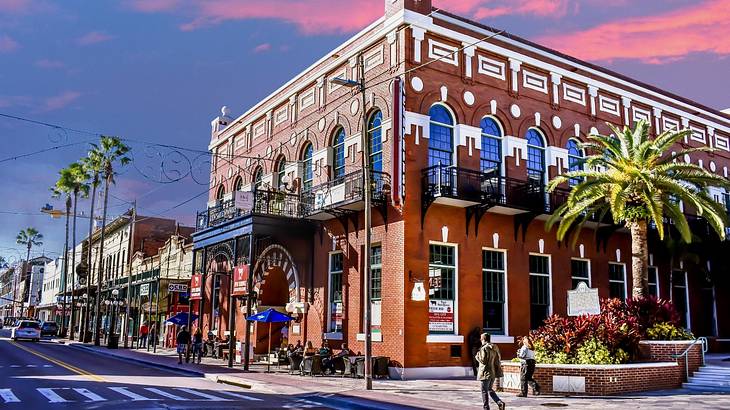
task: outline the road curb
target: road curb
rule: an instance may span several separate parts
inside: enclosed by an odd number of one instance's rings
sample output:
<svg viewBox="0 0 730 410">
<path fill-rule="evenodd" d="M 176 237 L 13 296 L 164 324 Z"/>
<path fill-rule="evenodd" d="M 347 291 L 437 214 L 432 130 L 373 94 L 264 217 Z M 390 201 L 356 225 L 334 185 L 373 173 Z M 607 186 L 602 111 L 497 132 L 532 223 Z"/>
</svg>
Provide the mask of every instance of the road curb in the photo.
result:
<svg viewBox="0 0 730 410">
<path fill-rule="evenodd" d="M 125 356 L 116 354 L 112 352 L 102 352 L 96 349 L 77 343 L 72 344 L 67 344 L 67 346 L 102 356 L 111 356 L 117 359 L 134 363 L 143 364 L 150 367 L 154 367 L 175 372 L 188 374 L 199 377 L 205 377 L 206 373 L 202 372 L 159 363 Z"/>
</svg>

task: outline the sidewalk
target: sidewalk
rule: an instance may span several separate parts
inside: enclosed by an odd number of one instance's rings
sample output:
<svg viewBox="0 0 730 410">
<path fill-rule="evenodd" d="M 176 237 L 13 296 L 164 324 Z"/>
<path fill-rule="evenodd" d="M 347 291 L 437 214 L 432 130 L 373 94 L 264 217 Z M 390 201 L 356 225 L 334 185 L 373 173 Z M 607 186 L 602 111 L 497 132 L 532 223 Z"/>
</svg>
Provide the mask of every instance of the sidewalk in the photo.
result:
<svg viewBox="0 0 730 410">
<path fill-rule="evenodd" d="M 271 366 L 272 373 L 266 373 L 266 365 L 254 364 L 251 372 L 243 372 L 241 364 L 236 364 L 230 370 L 222 359 L 203 358 L 202 364 L 185 363 L 178 366 L 178 358 L 174 349 L 157 349 L 157 353 L 143 349 L 122 349 L 112 350 L 102 347 L 66 341 L 72 347 L 92 351 L 104 356 L 112 356 L 144 365 L 163 368 L 210 379 L 217 382 L 231 384 L 263 393 L 294 396 L 319 402 L 324 405 L 331 401 L 341 408 L 348 407 L 377 408 L 372 401 L 368 403 L 364 400 L 376 400 L 382 403 L 409 408 L 446 409 L 451 410 L 455 408 L 474 409 L 482 408 L 478 382 L 469 379 L 427 380 L 373 380 L 373 391 L 364 391 L 364 380 L 331 376 L 309 376 L 289 375 L 286 367 Z M 664 409 L 681 408 L 722 408 L 727 405 L 728 395 L 698 394 L 683 390 L 674 390 L 621 396 L 597 397 L 577 397 L 547 396 L 519 398 L 507 393 L 499 393 L 509 408 L 516 407 L 524 408 L 565 407 L 616 409 L 631 407 Z"/>
</svg>

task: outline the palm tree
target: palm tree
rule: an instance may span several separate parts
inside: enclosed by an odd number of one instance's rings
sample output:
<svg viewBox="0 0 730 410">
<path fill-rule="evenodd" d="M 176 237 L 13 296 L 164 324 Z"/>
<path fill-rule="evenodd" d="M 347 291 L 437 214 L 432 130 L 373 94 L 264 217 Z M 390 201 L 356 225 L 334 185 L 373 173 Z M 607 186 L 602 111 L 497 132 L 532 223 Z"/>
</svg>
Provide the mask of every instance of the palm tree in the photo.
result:
<svg viewBox="0 0 730 410">
<path fill-rule="evenodd" d="M 99 260 L 97 272 L 97 277 L 94 331 L 94 345 L 100 346 L 100 335 L 101 317 L 100 312 L 101 302 L 100 298 L 101 290 L 103 268 L 104 242 L 109 190 L 111 185 L 115 184 L 114 177 L 115 174 L 114 167 L 117 162 L 122 166 L 127 164 L 132 160 L 125 155 L 129 152 L 130 148 L 122 142 L 120 138 L 116 137 L 102 136 L 99 144 L 92 144 L 92 148 L 89 153 L 90 162 L 94 164 L 95 169 L 102 178 L 104 182 L 104 200 L 99 250 Z"/>
<path fill-rule="evenodd" d="M 670 219 L 684 241 L 690 243 L 692 235 L 688 222 L 679 206 L 679 200 L 691 207 L 710 224 L 720 237 L 724 240 L 727 218 L 724 207 L 713 199 L 708 192 L 708 187 L 730 187 L 729 182 L 697 165 L 676 160 L 691 152 L 713 150 L 708 147 L 685 149 L 677 153 L 668 154 L 669 150 L 689 134 L 689 130 L 678 131 L 668 130 L 652 139 L 649 134 L 650 125 L 644 120 L 638 122 L 633 130 L 627 127 L 622 130 L 609 123 L 613 136 L 589 135 L 589 142 L 581 144 L 581 148 L 589 150 L 591 154 L 584 159 L 585 169 L 568 172 L 558 176 L 549 183 L 547 190 L 551 191 L 570 180 L 581 180 L 572 189 L 565 203 L 559 207 L 546 224 L 548 230 L 559 220 L 557 236 L 560 241 L 572 230 L 573 244 L 577 239 L 580 229 L 591 216 L 611 214 L 615 224 L 623 224 L 630 230 L 632 249 L 632 259 L 633 297 L 640 297 L 647 294 L 648 280 L 648 255 L 647 234 L 650 223 L 656 227 L 660 240 L 664 237 L 664 216 Z"/>
<path fill-rule="evenodd" d="M 84 343 L 87 338 L 89 315 L 91 299 L 90 286 L 92 268 L 92 246 L 93 226 L 95 206 L 96 194 L 97 189 L 100 183 L 100 175 L 101 169 L 97 157 L 93 155 L 91 150 L 86 156 L 80 160 L 84 175 L 88 178 L 83 182 L 90 187 L 91 193 L 88 238 L 87 237 L 88 244 L 87 248 L 86 261 L 82 261 L 86 269 L 86 292 L 87 296 L 85 309 L 86 313 L 82 319 L 80 330 L 80 338 Z"/>
<path fill-rule="evenodd" d="M 29 227 L 20 231 L 16 237 L 16 243 L 22 245 L 26 245 L 27 251 L 26 260 L 24 266 L 27 265 L 30 269 L 30 264 L 29 260 L 32 247 L 42 245 L 43 235 L 33 227 Z M 21 274 L 24 282 L 28 279 L 29 275 L 25 270 Z M 16 293 L 17 285 L 13 290 L 13 312 L 14 310 L 14 306 L 16 299 Z M 22 304 L 21 306 L 21 317 L 22 315 Z"/>
</svg>

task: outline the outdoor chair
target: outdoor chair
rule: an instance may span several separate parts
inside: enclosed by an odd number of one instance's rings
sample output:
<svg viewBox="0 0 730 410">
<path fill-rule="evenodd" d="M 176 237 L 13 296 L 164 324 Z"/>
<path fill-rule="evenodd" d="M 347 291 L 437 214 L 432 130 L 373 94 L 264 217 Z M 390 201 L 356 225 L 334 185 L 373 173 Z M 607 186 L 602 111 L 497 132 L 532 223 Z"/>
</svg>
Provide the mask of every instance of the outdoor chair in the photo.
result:
<svg viewBox="0 0 730 410">
<path fill-rule="evenodd" d="M 316 355 L 314 356 L 308 356 L 303 359 L 302 366 L 302 375 L 306 375 L 309 374 L 310 376 L 319 375 L 323 375 L 322 358 Z"/>
<path fill-rule="evenodd" d="M 362 377 L 364 378 L 365 372 L 365 358 L 363 357 L 358 357 L 355 362 L 355 375 L 357 378 Z"/>
<path fill-rule="evenodd" d="M 389 361 L 389 357 L 379 356 L 374 358 L 373 359 L 373 376 L 377 378 L 385 378 L 389 377 L 388 367 Z"/>
<path fill-rule="evenodd" d="M 345 357 L 336 357 L 332 359 L 333 368 L 335 373 L 339 371 L 340 372 L 344 375 L 345 371 L 345 362 L 349 362 L 349 360 Z"/>
<path fill-rule="evenodd" d="M 355 366 L 352 361 L 349 360 L 349 358 L 345 357 L 343 359 L 343 364 L 342 377 L 355 377 Z"/>
</svg>

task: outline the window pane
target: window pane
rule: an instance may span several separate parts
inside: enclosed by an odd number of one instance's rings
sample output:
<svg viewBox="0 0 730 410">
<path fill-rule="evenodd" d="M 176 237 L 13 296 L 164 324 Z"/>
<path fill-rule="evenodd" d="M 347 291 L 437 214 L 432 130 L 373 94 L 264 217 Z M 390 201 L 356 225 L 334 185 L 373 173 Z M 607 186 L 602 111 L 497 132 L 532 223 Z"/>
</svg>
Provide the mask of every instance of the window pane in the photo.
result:
<svg viewBox="0 0 730 410">
<path fill-rule="evenodd" d="M 549 313 L 551 304 L 550 297 L 549 259 L 547 256 L 535 255 L 529 255 L 530 277 L 530 298 L 531 308 L 530 312 L 531 328 L 534 329 L 540 326 Z"/>
<path fill-rule="evenodd" d="M 656 267 L 648 267 L 648 290 L 649 294 L 657 298 L 659 294 L 658 289 L 658 275 Z"/>
<path fill-rule="evenodd" d="M 529 255 L 529 269 L 530 273 L 536 274 L 540 274 L 549 275 L 549 260 L 547 256 L 533 255 Z"/>
<path fill-rule="evenodd" d="M 382 246 L 373 246 L 371 249 L 371 296 L 372 300 L 381 300 L 382 294 Z"/>
<path fill-rule="evenodd" d="M 505 291 L 504 253 L 496 251 L 484 251 L 483 253 L 483 327 L 493 333 L 504 334 L 504 313 Z"/>
<path fill-rule="evenodd" d="M 609 266 L 609 296 L 612 298 L 618 298 L 624 300 L 626 297 L 625 280 L 624 269 L 624 265 L 611 263 Z"/>
</svg>

